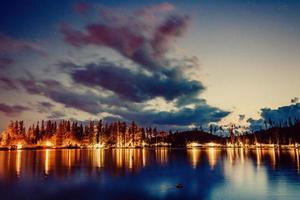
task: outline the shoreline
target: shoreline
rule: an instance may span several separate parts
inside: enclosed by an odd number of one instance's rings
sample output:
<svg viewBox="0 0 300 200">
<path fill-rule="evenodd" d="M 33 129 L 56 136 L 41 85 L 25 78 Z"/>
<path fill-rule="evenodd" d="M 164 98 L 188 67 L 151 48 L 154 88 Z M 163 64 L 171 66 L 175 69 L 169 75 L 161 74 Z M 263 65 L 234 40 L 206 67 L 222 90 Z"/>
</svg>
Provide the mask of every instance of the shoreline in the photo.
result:
<svg viewBox="0 0 300 200">
<path fill-rule="evenodd" d="M 295 150 L 300 149 L 300 146 L 290 145 L 269 146 L 259 145 L 260 146 L 255 145 L 243 146 L 230 146 L 222 145 L 210 146 L 200 145 L 198 146 L 189 147 L 183 146 L 156 146 L 136 147 L 103 147 L 99 148 L 91 147 L 45 147 L 41 146 L 33 147 L 13 148 L 5 147 L 0 147 L 0 151 L 8 151 L 29 150 L 46 150 L 55 149 L 53 150 L 60 149 L 72 149 L 93 150 L 97 150 L 116 149 L 160 149 L 164 148 L 165 149 L 187 149 L 185 150 L 192 149 L 240 149 L 251 150 L 256 149 L 267 150 L 271 149 L 284 150 Z"/>
</svg>

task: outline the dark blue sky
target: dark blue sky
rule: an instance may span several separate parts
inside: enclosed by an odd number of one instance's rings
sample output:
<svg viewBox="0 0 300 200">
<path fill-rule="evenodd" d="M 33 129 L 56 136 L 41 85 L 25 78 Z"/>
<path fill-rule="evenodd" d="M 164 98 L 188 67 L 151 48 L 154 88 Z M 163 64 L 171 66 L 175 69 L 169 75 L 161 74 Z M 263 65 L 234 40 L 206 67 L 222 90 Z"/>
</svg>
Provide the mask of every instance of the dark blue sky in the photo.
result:
<svg viewBox="0 0 300 200">
<path fill-rule="evenodd" d="M 46 29 L 48 30 L 56 26 L 57 22 L 71 15 L 73 5 L 78 2 L 98 3 L 106 6 L 132 8 L 140 6 L 145 6 L 160 3 L 163 1 L 155 0 L 148 1 L 142 0 L 137 1 L 123 0 L 119 1 L 113 0 L 88 0 L 84 1 L 68 0 L 52 1 L 54 0 L 2 0 L 0 10 L 0 31 L 19 37 L 27 36 L 25 37 L 35 36 L 40 29 Z M 187 9 L 189 9 L 194 12 L 198 9 L 200 13 L 204 11 L 206 15 L 227 14 L 230 8 L 233 11 L 243 10 L 243 8 L 247 9 L 255 15 L 261 15 L 260 10 L 266 8 L 269 12 L 265 13 L 266 16 L 276 14 L 275 11 L 280 16 L 282 16 L 282 20 L 286 23 L 293 25 L 294 20 L 299 22 L 299 10 L 300 2 L 296 0 L 250 0 L 246 1 L 242 0 L 228 0 L 224 1 L 212 0 L 192 0 L 188 1 L 165 1 Z"/>
</svg>

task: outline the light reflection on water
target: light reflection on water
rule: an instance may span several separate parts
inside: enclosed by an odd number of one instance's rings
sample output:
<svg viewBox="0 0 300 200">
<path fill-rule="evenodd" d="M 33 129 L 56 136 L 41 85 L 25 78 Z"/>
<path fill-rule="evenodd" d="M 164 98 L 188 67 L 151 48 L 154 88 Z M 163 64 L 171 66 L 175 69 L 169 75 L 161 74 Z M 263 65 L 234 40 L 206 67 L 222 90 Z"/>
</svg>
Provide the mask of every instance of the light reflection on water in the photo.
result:
<svg viewBox="0 0 300 200">
<path fill-rule="evenodd" d="M 300 178 L 299 149 L 288 150 L 268 149 L 251 149 L 234 148 L 222 149 L 212 148 L 202 149 L 198 148 L 182 149 L 156 148 L 158 149 L 101 149 L 89 150 L 71 149 L 57 150 L 53 149 L 39 150 L 0 151 L 0 187 L 1 199 L 48 199 L 62 199 L 66 198 L 79 199 L 96 199 L 100 197 L 107 199 L 218 199 L 276 199 L 298 199 L 300 192 Z M 175 187 L 179 182 L 184 186 L 181 190 Z"/>
</svg>

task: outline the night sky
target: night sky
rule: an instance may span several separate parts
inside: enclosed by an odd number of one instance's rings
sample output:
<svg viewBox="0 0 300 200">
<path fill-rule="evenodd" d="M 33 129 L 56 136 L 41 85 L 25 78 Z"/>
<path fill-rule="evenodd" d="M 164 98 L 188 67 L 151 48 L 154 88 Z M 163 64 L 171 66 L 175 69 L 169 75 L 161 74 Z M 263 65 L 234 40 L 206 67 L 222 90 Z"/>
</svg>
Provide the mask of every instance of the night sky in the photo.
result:
<svg viewBox="0 0 300 200">
<path fill-rule="evenodd" d="M 270 118 L 277 120 L 300 117 L 300 105 L 297 97 L 300 97 L 300 1 L 286 0 L 277 1 L 265 0 L 256 1 L 234 0 L 221 1 L 213 0 L 183 1 L 104 1 L 42 0 L 1 0 L 0 12 L 0 130 L 4 129 L 10 120 L 22 119 L 28 124 L 44 119 L 69 119 L 82 121 L 103 119 L 108 121 L 121 120 L 130 121 L 134 120 L 143 125 L 154 125 L 166 129 L 182 129 L 208 125 L 209 123 L 222 124 L 236 123 L 254 128 L 262 125 L 263 121 Z"/>
</svg>

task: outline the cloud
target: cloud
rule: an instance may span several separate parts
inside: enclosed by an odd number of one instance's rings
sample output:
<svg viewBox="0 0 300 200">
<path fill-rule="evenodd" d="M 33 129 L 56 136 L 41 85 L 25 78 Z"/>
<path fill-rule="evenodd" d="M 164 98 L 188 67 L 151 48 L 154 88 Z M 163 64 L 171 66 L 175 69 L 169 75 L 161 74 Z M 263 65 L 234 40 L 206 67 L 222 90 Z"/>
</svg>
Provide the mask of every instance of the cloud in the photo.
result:
<svg viewBox="0 0 300 200">
<path fill-rule="evenodd" d="M 189 17 L 186 15 L 183 16 L 179 15 L 169 15 L 166 20 L 161 24 L 159 26 L 155 31 L 153 39 L 151 42 L 151 45 L 156 55 L 157 56 L 165 54 L 168 50 L 171 42 L 174 38 L 182 36 L 184 32 L 186 32 L 187 28 L 189 24 Z"/>
<path fill-rule="evenodd" d="M 144 73 L 134 71 L 127 68 L 121 67 L 109 62 L 104 62 L 97 64 L 89 64 L 85 66 L 78 67 L 74 66 L 70 73 L 75 83 L 76 82 L 91 87 L 99 86 L 108 90 L 112 91 L 116 94 L 125 99 L 136 102 L 140 102 L 152 99 L 156 97 L 162 97 L 168 100 L 173 100 L 180 97 L 189 97 L 195 95 L 204 90 L 204 86 L 199 81 L 189 80 L 181 78 L 170 78 L 164 77 L 160 74 L 148 75 Z"/>
<path fill-rule="evenodd" d="M 40 113 L 44 113 L 48 115 L 47 118 L 52 120 L 56 120 L 61 119 L 67 116 L 66 115 L 64 112 L 60 111 L 56 111 L 54 110 L 55 106 L 55 105 L 47 101 L 39 101 L 38 103 L 37 101 L 36 108 L 37 106 L 37 111 Z"/>
<path fill-rule="evenodd" d="M 287 106 L 283 106 L 276 109 L 265 108 L 261 109 L 261 117 L 264 119 L 269 120 L 269 119 L 277 123 L 288 120 L 288 118 L 297 119 L 299 119 L 300 117 L 300 103 L 296 103 L 298 104 L 295 104 Z"/>
<path fill-rule="evenodd" d="M 247 122 L 250 123 L 250 127 L 249 125 L 250 130 L 254 131 L 258 131 L 264 129 L 265 127 L 264 123 L 264 119 L 258 119 L 258 120 L 251 118 L 247 119 Z"/>
<path fill-rule="evenodd" d="M 129 110 L 136 111 L 142 108 L 142 106 L 134 103 L 122 100 L 113 94 L 109 95 L 101 95 L 87 88 L 83 90 L 77 89 L 81 87 L 78 85 L 74 85 L 74 87 L 67 86 L 58 81 L 49 79 L 45 80 L 38 80 L 32 77 L 18 80 L 17 81 L 27 92 L 31 94 L 44 96 L 58 103 L 60 103 L 68 107 L 74 108 L 78 110 L 84 111 L 91 114 L 95 115 L 101 112 L 111 111 L 116 108 L 119 110 Z"/>
<path fill-rule="evenodd" d="M 107 61 L 95 62 L 79 65 L 68 62 L 61 63 L 62 70 L 69 75 L 74 83 L 95 90 L 108 91 L 113 95 L 109 97 L 114 99 L 114 103 L 110 102 L 105 99 L 94 96 L 94 100 L 101 103 L 106 102 L 106 107 L 98 105 L 97 109 L 84 109 L 88 112 L 95 111 L 92 113 L 103 112 L 108 112 L 116 117 L 108 117 L 105 119 L 113 119 L 134 120 L 142 123 L 177 126 L 187 126 L 193 124 L 206 124 L 210 122 L 217 122 L 230 113 L 208 105 L 205 100 L 198 97 L 205 88 L 199 80 L 195 80 L 185 75 L 184 71 L 187 66 L 190 68 L 198 68 L 194 59 L 179 59 L 169 58 L 168 53 L 172 51 L 172 46 L 176 40 L 184 34 L 189 26 L 190 22 L 190 16 L 179 14 L 173 5 L 165 3 L 136 10 L 130 13 L 116 10 L 101 6 L 100 11 L 101 19 L 96 23 L 91 23 L 86 25 L 83 30 L 75 30 L 70 25 L 65 23 L 61 24 L 61 31 L 64 36 L 64 41 L 76 48 L 82 48 L 91 45 L 101 47 L 106 47 L 114 50 L 133 63 L 136 67 L 132 67 Z M 144 109 L 147 105 L 147 101 L 158 97 L 162 97 L 167 101 L 176 101 L 174 110 L 170 111 L 148 110 Z M 119 105 L 126 104 L 123 109 L 118 109 L 114 104 Z M 188 105 L 194 105 L 193 109 L 185 107 Z M 82 109 L 85 106 L 76 106 Z"/>
<path fill-rule="evenodd" d="M 51 120 L 55 120 L 64 118 L 65 117 L 67 116 L 62 112 L 60 111 L 53 111 L 50 115 L 49 114 L 47 118 Z"/>
<path fill-rule="evenodd" d="M 140 102 L 146 101 L 156 97 L 162 97 L 168 100 L 173 100 L 177 98 L 193 98 L 205 89 L 201 81 L 190 80 L 184 76 L 181 66 L 172 66 L 172 60 L 166 57 L 166 53 L 170 50 L 170 47 L 175 38 L 180 37 L 186 30 L 189 24 L 189 17 L 185 15 L 181 15 L 176 12 L 170 12 L 176 8 L 171 4 L 164 3 L 159 5 L 151 6 L 136 10 L 131 13 L 116 12 L 115 10 L 104 7 L 100 7 L 101 20 L 97 23 L 88 24 L 82 31 L 72 29 L 68 24 L 61 24 L 61 30 L 65 38 L 66 42 L 76 47 L 83 47 L 89 45 L 93 45 L 101 47 L 107 47 L 115 50 L 138 65 L 138 71 L 133 71 L 127 67 L 114 65 L 114 63 L 104 62 L 96 64 L 92 63 L 82 66 L 76 66 L 71 63 L 66 64 L 73 66 L 70 74 L 74 82 L 82 84 L 89 87 L 101 87 L 111 91 L 123 98 L 131 101 Z M 144 73 L 143 70 L 146 70 L 151 73 Z"/>
<path fill-rule="evenodd" d="M 18 90 L 18 88 L 14 80 L 13 80 L 9 78 L 4 77 L 0 77 L 0 88 L 7 90 Z"/>
<path fill-rule="evenodd" d="M 166 60 L 165 55 L 169 50 L 171 45 L 176 38 L 181 36 L 186 30 L 190 21 L 188 16 L 176 13 L 160 16 L 163 18 L 159 20 L 157 15 L 153 15 L 153 10 L 165 11 L 168 13 L 166 8 L 171 6 L 167 4 L 163 4 L 161 10 L 157 8 L 151 7 L 141 9 L 127 15 L 120 13 L 116 13 L 110 9 L 103 7 L 101 12 L 104 15 L 99 23 L 95 23 L 87 24 L 83 30 L 74 30 L 71 26 L 64 23 L 61 26 L 61 31 L 63 34 L 66 42 L 76 47 L 81 47 L 89 45 L 93 45 L 103 47 L 107 47 L 113 49 L 122 55 L 136 63 L 147 70 L 154 72 L 159 71 L 169 73 L 167 58 Z M 148 21 L 149 16 L 156 19 L 155 20 Z M 116 20 L 112 21 L 111 18 L 121 20 Z M 144 13 L 141 17 L 139 13 Z"/>
<path fill-rule="evenodd" d="M 75 12 L 79 13 L 79 14 L 83 15 L 88 14 L 86 13 L 90 10 L 91 6 L 91 5 L 85 2 L 78 2 L 80 3 L 76 3 L 73 8 Z"/>
<path fill-rule="evenodd" d="M 45 96 L 56 102 L 61 103 L 67 107 L 70 107 L 96 115 L 100 113 L 110 113 L 109 117 L 104 117 L 105 120 L 121 120 L 130 121 L 134 120 L 140 124 L 144 124 L 178 126 L 187 126 L 191 124 L 202 125 L 212 122 L 217 122 L 229 114 L 229 112 L 207 105 L 203 99 L 194 109 L 186 108 L 181 108 L 174 111 L 159 111 L 151 109 L 144 109 L 146 104 L 144 103 L 136 103 L 120 99 L 114 95 L 110 96 L 101 96 L 87 89 L 82 92 L 79 91 L 74 88 L 68 87 L 59 82 L 52 80 L 44 80 L 40 81 L 31 79 L 29 80 L 21 80 L 23 87 L 30 93 Z"/>
<path fill-rule="evenodd" d="M 19 105 L 8 105 L 4 103 L 0 103 L 0 112 L 2 112 L 6 115 L 11 117 L 16 116 L 25 111 L 31 110 L 30 109 L 30 108 L 25 106 Z"/>
<path fill-rule="evenodd" d="M 43 48 L 39 45 L 33 42 L 30 42 L 16 39 L 6 35 L 2 33 L 0 33 L 0 52 L 3 53 L 12 53 L 23 52 L 28 50 L 36 52 L 42 55 L 45 55 L 46 53 L 45 49 Z"/>
<path fill-rule="evenodd" d="M 283 127 L 289 120 L 289 119 L 293 120 L 296 119 L 300 119 L 300 103 L 280 107 L 276 109 L 266 108 L 261 109 L 261 118 L 257 120 L 255 120 L 251 118 L 246 121 L 250 123 L 250 128 L 253 130 L 258 130 L 262 128 L 264 128 L 265 124 L 263 123 L 267 122 L 270 126 L 269 122 L 272 121 L 272 123 L 278 126 L 281 124 Z"/>
<path fill-rule="evenodd" d="M 67 107 L 75 108 L 89 113 L 96 114 L 100 111 L 98 108 L 100 104 L 99 99 L 96 94 L 90 91 L 85 92 L 80 94 L 81 93 L 74 92 L 74 88 L 67 87 L 55 80 L 36 80 L 32 79 L 24 79 L 20 80 L 21 85 L 25 88 L 27 92 L 31 94 L 35 94 L 45 96 L 59 103 L 61 103 Z"/>
<path fill-rule="evenodd" d="M 50 109 L 54 107 L 54 105 L 53 104 L 45 101 L 40 101 L 39 103 L 38 101 L 38 105 L 41 107 L 45 107 L 43 108 Z"/>
<path fill-rule="evenodd" d="M 51 103 L 46 101 L 39 101 L 38 103 L 37 101 L 36 108 L 37 106 L 37 111 L 40 113 L 48 113 L 52 111 L 52 109 L 56 106 Z"/>
<path fill-rule="evenodd" d="M 14 63 L 14 60 L 10 58 L 1 57 L 0 60 L 0 70 L 1 70 L 5 69 L 13 63 Z"/>
<path fill-rule="evenodd" d="M 128 116 L 133 119 L 142 123 L 143 124 L 169 125 L 184 126 L 188 126 L 192 124 L 197 125 L 206 125 L 212 122 L 219 122 L 223 118 L 227 116 L 230 112 L 226 111 L 222 111 L 222 110 L 215 107 L 212 107 L 206 104 L 201 104 L 192 109 L 190 108 L 182 108 L 176 111 L 165 111 L 161 112 L 153 111 L 148 111 L 133 113 L 128 113 L 124 114 L 125 117 Z"/>
<path fill-rule="evenodd" d="M 70 108 L 85 112 L 94 117 L 102 116 L 105 120 L 114 119 L 129 121 L 133 120 L 140 124 L 156 125 L 162 127 L 187 127 L 191 125 L 205 125 L 212 122 L 217 122 L 230 113 L 209 105 L 199 96 L 205 89 L 202 82 L 185 74 L 187 69 L 198 67 L 195 59 L 171 58 L 168 52 L 172 53 L 174 42 L 185 33 L 189 25 L 190 17 L 179 14 L 171 4 L 160 4 L 124 13 L 100 6 L 101 19 L 96 23 L 88 23 L 83 30 L 76 30 L 66 23 L 60 25 L 65 41 L 76 49 L 85 48 L 91 45 L 100 48 L 106 47 L 114 50 L 126 60 L 119 62 L 108 61 L 108 59 L 99 61 L 98 59 L 84 64 L 75 64 L 71 62 L 60 62 L 60 68 L 64 81 L 58 75 L 57 80 L 34 76 L 31 72 L 25 73 L 18 77 L 2 80 L 3 87 L 10 87 L 10 89 L 24 91 L 28 94 L 42 96 L 49 99 L 45 101 L 40 101 L 32 104 L 34 110 L 41 113 L 46 113 L 49 119 L 68 117 L 64 112 L 54 110 L 56 103 L 61 104 L 66 108 Z M 5 38 L 5 41 L 11 41 L 4 46 L 9 46 L 11 52 L 23 51 L 23 49 L 36 49 L 24 41 Z M 164 109 L 159 106 L 151 107 L 151 100 L 158 98 L 167 105 L 171 105 L 172 109 Z M 87 11 L 83 5 L 77 5 L 77 11 L 90 12 L 91 6 Z M 11 45 L 15 41 L 17 45 Z"/>
</svg>

